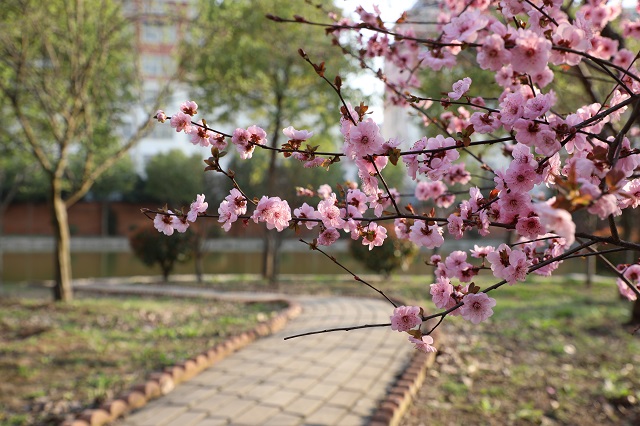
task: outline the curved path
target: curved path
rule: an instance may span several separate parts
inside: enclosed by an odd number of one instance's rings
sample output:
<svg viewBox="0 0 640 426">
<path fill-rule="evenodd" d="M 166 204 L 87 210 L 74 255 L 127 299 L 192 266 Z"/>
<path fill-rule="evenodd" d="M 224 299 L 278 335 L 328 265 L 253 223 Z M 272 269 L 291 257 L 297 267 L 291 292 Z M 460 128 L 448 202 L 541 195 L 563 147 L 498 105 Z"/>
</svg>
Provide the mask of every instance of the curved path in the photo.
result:
<svg viewBox="0 0 640 426">
<path fill-rule="evenodd" d="M 393 307 L 387 302 L 379 300 L 326 296 L 294 296 L 254 293 L 223 293 L 212 290 L 149 285 L 135 286 L 93 281 L 93 284 L 78 284 L 78 290 L 125 292 L 247 300 L 286 298 L 294 300 L 302 306 L 302 313 L 288 323 L 282 331 L 268 337 L 260 339 L 232 354 L 165 396 L 153 401 L 119 422 L 119 426 L 203 426 L 226 425 L 339 425 L 343 426 L 367 424 L 391 385 L 407 366 L 414 351 L 403 333 L 394 332 L 388 327 L 328 333 L 284 340 L 284 336 L 336 327 L 388 322 Z"/>
</svg>

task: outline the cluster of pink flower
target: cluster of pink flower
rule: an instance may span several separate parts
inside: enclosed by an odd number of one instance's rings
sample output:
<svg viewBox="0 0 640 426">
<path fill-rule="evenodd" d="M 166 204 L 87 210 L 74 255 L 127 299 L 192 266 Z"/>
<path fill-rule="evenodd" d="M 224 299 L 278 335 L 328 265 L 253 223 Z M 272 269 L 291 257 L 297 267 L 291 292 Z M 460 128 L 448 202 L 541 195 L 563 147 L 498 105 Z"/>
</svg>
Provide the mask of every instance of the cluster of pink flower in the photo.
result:
<svg viewBox="0 0 640 426">
<path fill-rule="evenodd" d="M 246 217 L 249 199 L 235 186 L 218 208 L 218 219 L 227 231 L 239 217 L 265 223 L 267 228 L 280 230 L 301 225 L 318 230 L 315 245 L 332 245 L 343 231 L 371 249 L 384 243 L 388 231 L 380 222 L 393 219 L 395 235 L 426 249 L 443 246 L 446 231 L 457 240 L 472 231 L 486 237 L 498 227 L 516 235 L 515 244 L 481 247 L 430 258 L 437 278 L 430 288 L 435 307 L 446 310 L 438 315 L 459 315 L 475 324 L 491 316 L 496 302 L 485 292 L 524 280 L 529 273 L 550 275 L 563 260 L 598 243 L 606 243 L 626 249 L 640 249 L 640 245 L 620 238 L 615 220 L 626 209 L 640 206 L 640 151 L 636 145 L 640 131 L 636 118 L 640 112 L 640 75 L 636 56 L 602 31 L 608 23 L 620 17 L 623 37 L 638 38 L 640 21 L 624 18 L 619 5 L 600 0 L 590 0 L 575 8 L 574 19 L 563 10 L 561 1 L 477 0 L 469 2 L 445 0 L 438 18 L 438 37 L 420 39 L 409 26 L 386 27 L 377 7 L 371 13 L 360 7 L 357 11 L 360 21 L 339 20 L 327 25 L 327 33 L 356 31 L 361 63 L 365 66 L 371 58 L 382 57 L 400 69 L 393 79 L 378 73 L 387 86 L 391 103 L 413 106 L 424 115 L 424 124 L 437 124 L 440 135 L 418 139 L 404 152 L 399 139 L 384 139 L 376 122 L 366 115 L 366 106 L 353 107 L 345 101 L 340 113 L 340 129 L 344 142 L 341 152 L 316 154 L 315 148 L 302 146 L 314 133 L 289 127 L 282 130 L 289 140 L 278 151 L 310 167 L 331 165 L 331 157 L 344 157 L 356 166 L 360 182 L 337 191 L 325 184 L 316 192 L 320 199 L 315 207 L 306 203 L 292 210 L 285 199 L 262 196 L 251 216 Z M 471 97 L 469 93 L 478 89 L 469 76 L 457 80 L 444 98 L 422 98 L 409 93 L 421 85 L 416 70 L 424 66 L 436 71 L 455 66 L 462 51 L 473 52 L 479 68 L 492 72 L 499 89 L 497 96 Z M 189 100 L 170 119 L 171 126 L 190 135 L 192 143 L 224 150 L 229 137 L 243 159 L 251 158 L 255 148 L 266 144 L 266 133 L 258 126 L 235 130 L 231 136 L 213 130 L 203 122 L 192 122 L 198 106 Z M 553 81 L 555 69 L 565 70 L 586 61 L 603 71 L 601 79 L 612 83 L 601 100 L 593 91 L 590 103 L 562 114 L 558 94 L 545 88 Z M 415 206 L 405 205 L 409 213 L 400 212 L 398 191 L 387 186 L 382 174 L 389 164 L 396 165 L 401 160 L 415 185 L 415 199 L 434 205 L 430 212 L 416 213 Z M 426 318 L 421 308 L 401 306 L 391 316 L 392 329 L 409 332 L 411 342 L 423 351 L 434 351 L 432 338 L 416 329 Z M 200 195 L 187 214 L 161 212 L 154 220 L 157 228 L 168 235 L 175 229 L 181 232 L 207 207 Z M 622 265 L 617 267 L 619 292 L 632 301 L 640 295 L 640 264 Z M 611 234 L 607 238 L 602 231 L 577 232 L 571 213 L 580 209 L 607 221 Z M 491 175 L 493 186 L 479 189 L 459 156 L 463 150 Z M 485 161 L 473 149 L 499 144 L 510 163 Z M 485 269 L 501 282 L 482 292 L 471 280 Z M 436 117 L 427 112 L 437 100 L 445 110 Z M 310 189 L 298 188 L 298 195 L 316 195 Z M 161 123 L 169 118 L 160 110 L 155 116 Z M 463 191 L 452 191 L 454 185 L 466 186 Z M 479 265 L 468 261 L 468 254 L 478 260 Z M 456 194 L 469 194 L 457 203 Z"/>
<path fill-rule="evenodd" d="M 204 201 L 205 197 L 203 193 L 197 196 L 195 201 L 191 203 L 189 211 L 186 214 L 182 212 L 174 212 L 166 208 L 154 217 L 154 226 L 158 231 L 163 233 L 168 236 L 171 236 L 174 232 L 176 230 L 181 233 L 186 232 L 189 226 L 189 222 L 195 222 L 198 216 L 205 213 L 208 207 L 208 203 Z"/>
</svg>

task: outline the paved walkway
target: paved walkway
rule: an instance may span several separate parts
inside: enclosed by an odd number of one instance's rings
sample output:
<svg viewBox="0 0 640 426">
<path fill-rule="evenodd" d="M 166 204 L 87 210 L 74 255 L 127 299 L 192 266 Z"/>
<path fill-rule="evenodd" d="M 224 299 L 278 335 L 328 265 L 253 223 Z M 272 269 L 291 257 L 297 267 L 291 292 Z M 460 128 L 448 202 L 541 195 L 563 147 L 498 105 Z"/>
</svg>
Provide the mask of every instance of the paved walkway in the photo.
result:
<svg viewBox="0 0 640 426">
<path fill-rule="evenodd" d="M 148 404 L 119 422 L 120 426 L 198 426 L 231 425 L 365 425 L 396 378 L 405 368 L 413 351 L 404 334 L 395 332 L 386 327 L 306 336 L 284 341 L 284 337 L 299 333 L 335 327 L 387 322 L 392 311 L 391 305 L 387 301 L 338 297 L 289 297 L 301 304 L 303 311 L 280 332 L 258 340 L 224 359 L 189 381 L 180 385 L 172 392 Z M 211 290 L 155 286 L 128 286 L 101 284 L 80 286 L 87 288 L 111 289 L 118 291 L 132 289 L 152 293 L 159 292 L 204 297 L 219 297 L 229 299 L 268 299 L 278 295 L 215 292 Z"/>
</svg>

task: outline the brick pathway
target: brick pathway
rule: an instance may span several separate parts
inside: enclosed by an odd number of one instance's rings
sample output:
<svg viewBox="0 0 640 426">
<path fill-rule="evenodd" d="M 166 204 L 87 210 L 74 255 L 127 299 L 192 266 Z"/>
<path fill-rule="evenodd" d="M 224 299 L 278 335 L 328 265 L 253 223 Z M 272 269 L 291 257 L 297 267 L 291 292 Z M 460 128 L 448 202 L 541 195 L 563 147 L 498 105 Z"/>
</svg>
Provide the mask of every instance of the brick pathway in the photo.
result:
<svg viewBox="0 0 640 426">
<path fill-rule="evenodd" d="M 226 425 L 365 425 L 398 375 L 405 369 L 413 350 L 404 333 L 393 332 L 388 328 L 375 328 L 345 332 L 335 332 L 302 337 L 284 341 L 283 337 L 302 332 L 355 325 L 388 322 L 393 307 L 386 301 L 338 297 L 293 297 L 303 308 L 302 314 L 288 323 L 282 331 L 266 338 L 260 339 L 226 358 L 165 396 L 150 403 L 119 422 L 119 426 L 203 426 Z M 202 290 L 146 286 L 135 286 L 136 291 L 156 292 L 198 295 L 203 297 L 248 298 L 273 298 L 273 295 L 237 293 L 233 294 Z M 126 290 L 132 286 L 90 285 L 83 288 L 111 288 L 115 291 Z"/>
</svg>

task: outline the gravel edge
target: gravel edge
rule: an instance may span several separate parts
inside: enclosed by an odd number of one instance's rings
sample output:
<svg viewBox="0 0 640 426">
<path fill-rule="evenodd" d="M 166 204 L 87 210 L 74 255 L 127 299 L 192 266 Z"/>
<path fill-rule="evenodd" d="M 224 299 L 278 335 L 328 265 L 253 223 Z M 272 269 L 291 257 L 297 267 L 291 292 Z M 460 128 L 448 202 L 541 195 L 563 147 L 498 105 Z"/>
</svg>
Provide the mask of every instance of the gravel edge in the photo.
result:
<svg viewBox="0 0 640 426">
<path fill-rule="evenodd" d="M 228 356 L 259 338 L 273 334 L 283 328 L 289 320 L 298 316 L 301 312 L 301 306 L 292 300 L 284 299 L 274 299 L 273 301 L 286 302 L 289 306 L 272 318 L 259 324 L 252 329 L 231 337 L 219 343 L 195 356 L 163 369 L 149 374 L 146 381 L 133 385 L 129 390 L 124 392 L 117 397 L 102 404 L 99 408 L 85 410 L 73 419 L 63 421 L 59 426 L 102 426 L 114 421 L 134 410 L 142 407 L 152 400 L 172 392 L 176 386 L 189 380 Z M 124 294 L 148 296 L 145 292 L 123 291 L 118 294 Z M 95 293 L 102 293 L 98 290 L 83 289 L 80 291 L 89 291 Z M 108 294 L 115 294 L 111 292 L 104 292 Z"/>
</svg>

